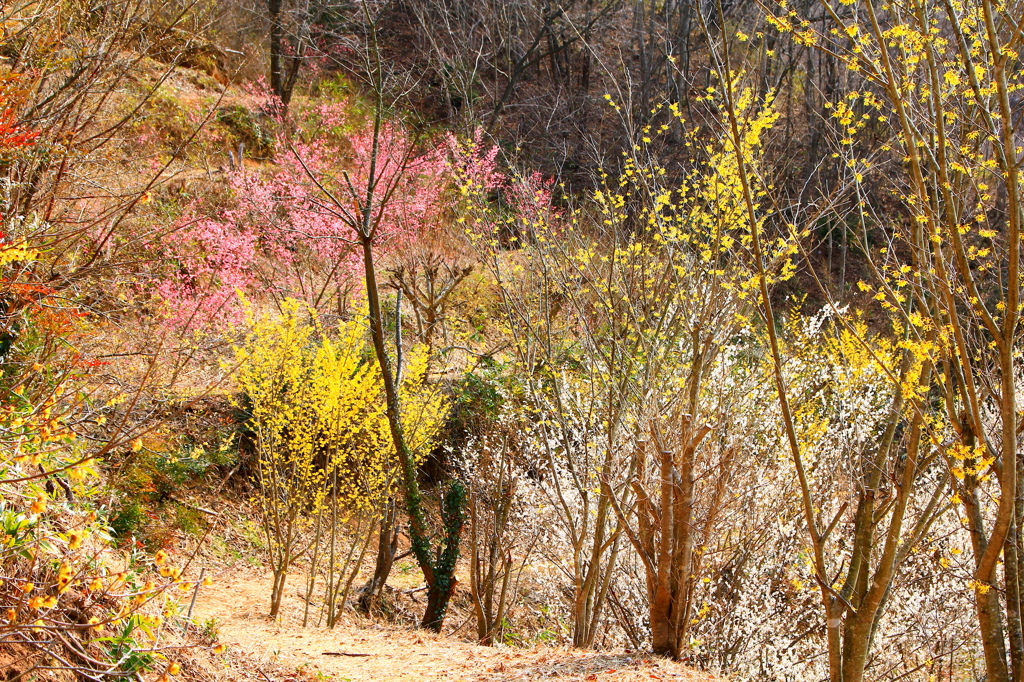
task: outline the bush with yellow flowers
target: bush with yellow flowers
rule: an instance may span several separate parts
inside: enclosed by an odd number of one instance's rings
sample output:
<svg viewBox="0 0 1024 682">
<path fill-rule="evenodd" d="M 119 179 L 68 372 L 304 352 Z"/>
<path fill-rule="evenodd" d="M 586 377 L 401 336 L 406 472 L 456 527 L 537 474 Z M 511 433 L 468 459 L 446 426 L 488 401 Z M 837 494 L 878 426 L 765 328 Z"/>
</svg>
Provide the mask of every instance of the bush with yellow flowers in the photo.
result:
<svg viewBox="0 0 1024 682">
<path fill-rule="evenodd" d="M 178 631 L 189 627 L 180 615 L 198 583 L 182 579 L 183 567 L 173 565 L 162 549 L 154 557 L 126 556 L 112 542 L 100 503 L 101 485 L 91 460 L 79 461 L 79 449 L 69 446 L 63 453 L 49 449 L 45 456 L 5 457 L 0 472 L 0 648 L 17 659 L 15 674 L 23 675 L 44 670 L 70 670 L 90 680 L 109 675 L 129 675 L 165 666 L 164 661 L 183 649 Z M 0 428 L 10 433 L 10 413 L 4 413 Z M 37 474 L 39 466 L 61 473 Z"/>
<path fill-rule="evenodd" d="M 85 359 L 70 340 L 92 329 L 86 316 L 31 279 L 25 265 L 39 254 L 18 246 L 0 244 L 0 391 L 0 650 L 9 656 L 10 676 L 28 680 L 57 671 L 71 671 L 83 679 L 131 675 L 165 666 L 164 660 L 181 646 L 167 644 L 167 621 L 177 621 L 179 605 L 195 588 L 195 582 L 182 581 L 182 568 L 170 564 L 167 555 L 127 557 L 111 542 L 103 500 L 101 457 L 134 439 L 124 424 L 105 434 L 96 430 L 102 419 L 92 407 L 95 369 L 105 363 Z"/>
<path fill-rule="evenodd" d="M 337 331 L 324 329 L 313 310 L 295 300 L 286 300 L 277 315 L 259 315 L 248 309 L 249 332 L 235 350 L 238 383 L 243 397 L 239 405 L 247 411 L 257 439 L 256 483 L 259 490 L 254 501 L 260 513 L 268 558 L 274 573 L 270 614 L 277 617 L 288 571 L 301 559 L 308 558 L 307 605 L 321 579 L 325 587 L 324 613 L 330 626 L 347 597 L 396 476 L 395 455 L 385 411 L 381 375 L 368 345 L 365 322 L 357 317 L 340 323 Z M 403 424 L 411 449 L 421 461 L 432 448 L 449 409 L 441 393 L 425 380 L 429 358 L 425 348 L 415 347 L 407 354 L 401 373 Z"/>
</svg>

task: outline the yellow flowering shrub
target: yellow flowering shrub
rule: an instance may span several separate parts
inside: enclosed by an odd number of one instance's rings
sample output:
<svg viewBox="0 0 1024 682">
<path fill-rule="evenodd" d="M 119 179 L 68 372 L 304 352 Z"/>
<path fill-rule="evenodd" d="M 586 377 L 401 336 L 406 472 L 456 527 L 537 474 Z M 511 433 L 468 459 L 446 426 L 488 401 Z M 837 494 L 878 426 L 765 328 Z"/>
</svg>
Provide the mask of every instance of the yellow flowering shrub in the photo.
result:
<svg viewBox="0 0 1024 682">
<path fill-rule="evenodd" d="M 30 680 L 44 670 L 69 670 L 82 679 L 98 679 L 105 676 L 134 676 L 163 665 L 162 661 L 182 646 L 159 641 L 162 622 L 177 617 L 196 581 L 183 580 L 181 567 L 173 565 L 162 551 L 151 561 L 138 554 L 130 559 L 111 541 L 101 459 L 109 450 L 132 440 L 125 430 L 115 430 L 110 437 L 83 437 L 88 425 L 82 415 L 93 409 L 95 383 L 89 369 L 106 363 L 84 360 L 69 341 L 73 333 L 87 333 L 93 329 L 75 309 L 60 305 L 44 286 L 6 282 L 1 293 L 8 305 L 7 327 L 0 331 L 3 349 L 0 359 L 0 650 L 15 654 L 4 673 Z M 4 257 L 0 253 L 0 275 L 11 275 Z M 94 418 L 102 426 L 104 416 Z"/>
<path fill-rule="evenodd" d="M 321 518 L 329 511 L 332 520 L 343 523 L 360 514 L 376 515 L 391 491 L 396 471 L 394 449 L 386 416 L 381 375 L 367 343 L 365 322 L 357 318 L 341 322 L 335 334 L 328 334 L 312 311 L 297 300 L 286 300 L 279 315 L 257 315 L 249 310 L 250 331 L 235 349 L 238 383 L 257 438 L 256 480 L 260 490 L 256 498 L 275 576 L 270 615 L 277 615 L 287 569 L 320 541 Z M 401 396 L 406 437 L 419 462 L 431 451 L 449 409 L 441 393 L 425 381 L 429 357 L 425 349 L 417 346 L 408 353 L 402 372 Z M 328 530 L 336 532 L 336 523 L 331 523 Z"/>
</svg>

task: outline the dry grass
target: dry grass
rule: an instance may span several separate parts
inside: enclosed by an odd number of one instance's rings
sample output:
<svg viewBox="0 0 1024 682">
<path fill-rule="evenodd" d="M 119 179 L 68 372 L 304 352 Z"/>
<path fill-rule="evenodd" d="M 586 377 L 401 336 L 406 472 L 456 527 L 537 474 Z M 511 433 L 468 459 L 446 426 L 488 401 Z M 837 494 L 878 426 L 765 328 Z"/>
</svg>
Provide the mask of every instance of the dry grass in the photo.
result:
<svg viewBox="0 0 1024 682">
<path fill-rule="evenodd" d="M 714 678 L 672 662 L 646 656 L 616 652 L 594 652 L 544 647 L 526 648 L 484 647 L 406 627 L 390 626 L 355 617 L 333 629 L 301 627 L 302 602 L 297 593 L 298 579 L 288 591 L 279 621 L 273 622 L 267 618 L 270 576 L 262 572 L 235 568 L 219 576 L 212 587 L 202 589 L 194 612 L 198 623 L 215 618 L 221 641 L 229 645 L 234 665 L 252 665 L 261 677 L 277 682 L 297 677 L 355 682 L 444 681 L 459 682 L 503 680 L 599 680 L 603 681 L 676 680 L 711 682 Z M 281 671 L 297 671 L 291 676 Z"/>
</svg>

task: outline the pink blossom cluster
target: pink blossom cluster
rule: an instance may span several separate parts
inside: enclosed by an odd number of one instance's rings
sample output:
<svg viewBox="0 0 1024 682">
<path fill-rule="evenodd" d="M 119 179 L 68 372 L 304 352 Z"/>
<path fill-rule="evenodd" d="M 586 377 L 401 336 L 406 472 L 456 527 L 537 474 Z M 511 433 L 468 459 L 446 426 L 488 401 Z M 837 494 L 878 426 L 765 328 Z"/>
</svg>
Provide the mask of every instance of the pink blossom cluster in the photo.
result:
<svg viewBox="0 0 1024 682">
<path fill-rule="evenodd" d="M 275 290 L 295 297 L 301 289 L 298 279 L 305 263 L 344 282 L 349 289 L 360 287 L 361 252 L 356 249 L 358 218 L 374 181 L 374 196 L 371 207 L 375 253 L 379 257 L 411 245 L 424 234 L 439 227 L 457 162 L 492 189 L 503 182 L 494 165 L 496 150 L 455 155 L 455 138 L 419 151 L 413 138 L 397 125 L 383 124 L 374 154 L 374 133 L 362 126 L 347 135 L 336 134 L 349 122 L 341 105 L 323 105 L 318 111 L 324 134 L 313 135 L 311 141 L 281 142 L 275 164 L 263 170 L 244 168 L 228 173 L 229 197 L 227 206 L 209 212 L 197 203 L 190 207 L 161 246 L 176 269 L 157 284 L 156 293 L 164 302 L 169 322 L 180 328 L 220 327 L 238 320 L 241 312 L 237 293 Z M 265 106 L 258 89 L 252 91 L 253 104 Z"/>
<path fill-rule="evenodd" d="M 507 184 L 507 177 L 498 169 L 497 162 L 498 146 L 488 145 L 483 139 L 483 130 L 478 128 L 472 137 L 464 141 L 450 133 L 445 136 L 444 147 L 449 166 L 449 172 L 453 174 L 461 184 L 471 186 L 483 193 L 489 193 L 504 188 Z"/>
<path fill-rule="evenodd" d="M 530 236 L 539 226 L 545 226 L 547 232 L 555 237 L 562 226 L 562 212 L 554 206 L 552 194 L 554 178 L 545 178 L 537 171 L 519 178 L 509 187 L 510 202 L 514 208 L 521 231 Z"/>
</svg>

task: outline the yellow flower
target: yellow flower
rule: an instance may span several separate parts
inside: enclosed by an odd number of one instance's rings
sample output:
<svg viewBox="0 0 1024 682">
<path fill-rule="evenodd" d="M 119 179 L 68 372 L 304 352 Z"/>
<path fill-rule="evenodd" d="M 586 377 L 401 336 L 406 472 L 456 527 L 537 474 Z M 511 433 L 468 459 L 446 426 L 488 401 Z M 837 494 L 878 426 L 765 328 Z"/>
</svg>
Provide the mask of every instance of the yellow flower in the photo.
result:
<svg viewBox="0 0 1024 682">
<path fill-rule="evenodd" d="M 38 595 L 38 596 L 31 598 L 28 603 L 29 608 L 36 610 L 42 608 L 53 608 L 57 603 L 57 598 L 53 596 L 46 596 Z"/>
<path fill-rule="evenodd" d="M 163 566 L 159 572 L 162 577 L 170 578 L 172 580 L 177 580 L 180 576 L 182 572 L 180 568 L 168 566 Z"/>
<path fill-rule="evenodd" d="M 223 644 L 219 643 L 213 648 L 213 652 L 216 654 L 223 654 L 226 650 L 226 646 Z"/>
<path fill-rule="evenodd" d="M 178 675 L 181 669 L 180 664 L 176 662 L 172 662 L 169 666 L 167 672 L 171 675 Z"/>
<path fill-rule="evenodd" d="M 86 536 L 86 532 L 83 530 L 74 530 L 69 534 L 68 543 L 68 550 L 76 550 L 81 547 Z"/>
<path fill-rule="evenodd" d="M 166 563 L 168 559 L 168 555 L 165 551 L 161 549 L 156 554 L 154 557 L 154 564 L 158 566 L 162 566 Z"/>
<path fill-rule="evenodd" d="M 46 509 L 46 496 L 40 492 L 32 504 L 30 510 L 32 514 L 42 514 Z"/>
</svg>

